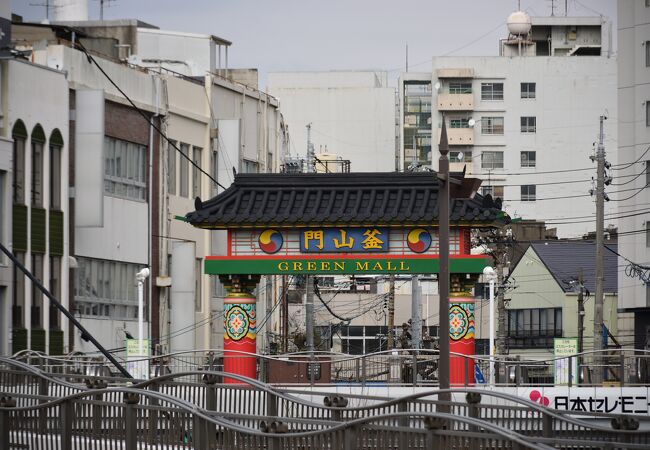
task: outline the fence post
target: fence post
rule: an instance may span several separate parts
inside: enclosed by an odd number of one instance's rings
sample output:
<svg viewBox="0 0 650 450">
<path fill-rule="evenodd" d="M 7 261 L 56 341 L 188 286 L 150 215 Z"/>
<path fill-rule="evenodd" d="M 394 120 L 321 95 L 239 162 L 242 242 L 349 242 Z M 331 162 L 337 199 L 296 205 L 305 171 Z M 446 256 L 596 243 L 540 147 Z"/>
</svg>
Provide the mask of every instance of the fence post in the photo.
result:
<svg viewBox="0 0 650 450">
<path fill-rule="evenodd" d="M 139 404 L 139 395 L 129 393 L 125 393 L 123 398 L 125 405 L 125 450 L 137 450 L 137 413 L 135 405 Z"/>
<path fill-rule="evenodd" d="M 267 409 L 266 413 L 267 417 L 272 418 L 277 417 L 278 413 L 278 400 L 276 394 L 270 391 L 266 391 L 266 409 Z M 216 397 L 215 400 L 216 402 Z"/>
<path fill-rule="evenodd" d="M 61 430 L 61 450 L 72 450 L 72 426 L 74 418 L 73 407 L 72 401 L 67 400 L 60 404 Z"/>
<path fill-rule="evenodd" d="M 573 381 L 573 357 L 568 357 L 568 369 L 569 367 L 568 374 L 568 386 L 569 388 L 572 387 Z"/>
<path fill-rule="evenodd" d="M 466 395 L 466 401 L 468 405 L 468 416 L 475 419 L 479 419 L 480 417 L 479 405 L 481 401 L 481 394 L 476 392 L 468 392 Z M 470 449 L 474 450 L 479 448 L 480 444 L 476 438 L 470 436 L 469 440 L 470 444 Z M 479 431 L 478 427 L 473 425 L 469 427 L 469 430 L 475 432 Z"/>
<path fill-rule="evenodd" d="M 39 400 L 39 404 L 46 403 L 48 395 L 48 380 L 42 377 L 39 381 L 39 396 L 42 396 Z M 39 429 L 42 433 L 47 434 L 47 420 L 48 408 L 40 408 L 38 413 L 39 417 Z"/>
<path fill-rule="evenodd" d="M 10 419 L 11 415 L 7 409 L 0 409 L 0 448 L 5 449 L 9 449 L 10 427 L 12 423 Z M 2 397 L 0 400 L 0 408 L 8 408 L 15 407 L 16 403 L 11 397 Z"/>
<path fill-rule="evenodd" d="M 414 351 L 412 355 L 412 382 L 413 386 L 417 386 L 417 353 Z"/>
<path fill-rule="evenodd" d="M 355 426 L 350 426 L 344 429 L 344 445 L 343 450 L 357 450 L 357 431 Z M 400 448 L 406 448 L 405 446 Z"/>
<path fill-rule="evenodd" d="M 408 449 L 408 435 L 403 431 L 399 432 L 400 439 L 400 443 L 399 448 L 402 449 Z M 400 416 L 398 420 L 398 425 L 401 427 L 408 427 L 409 423 L 409 418 L 406 416 Z M 398 403 L 398 412 L 403 413 L 408 412 L 408 404 L 405 400 Z"/>
<path fill-rule="evenodd" d="M 366 382 L 367 372 L 367 363 L 366 358 L 364 355 L 361 359 L 361 371 L 362 369 L 361 376 L 361 382 L 362 386 L 365 386 Z"/>
<path fill-rule="evenodd" d="M 158 404 L 158 399 L 152 396 L 150 396 L 148 400 L 150 407 L 148 414 L 148 439 L 150 444 L 154 444 L 156 443 L 158 428 L 158 422 L 159 414 L 157 408 Z M 155 382 L 149 385 L 148 389 L 153 392 L 159 392 L 159 386 L 157 382 Z"/>
<path fill-rule="evenodd" d="M 548 438 L 552 438 L 553 436 L 553 417 L 549 414 L 545 412 L 543 412 L 542 418 L 543 424 L 542 422 L 543 432 L 543 437 Z"/>
</svg>

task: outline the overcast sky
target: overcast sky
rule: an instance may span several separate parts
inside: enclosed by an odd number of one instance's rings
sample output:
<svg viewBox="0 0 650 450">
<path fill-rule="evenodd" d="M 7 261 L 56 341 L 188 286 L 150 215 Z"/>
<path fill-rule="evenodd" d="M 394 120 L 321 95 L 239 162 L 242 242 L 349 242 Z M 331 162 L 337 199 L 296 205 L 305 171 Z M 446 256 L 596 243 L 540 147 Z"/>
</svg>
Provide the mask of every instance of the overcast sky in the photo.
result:
<svg viewBox="0 0 650 450">
<path fill-rule="evenodd" d="M 395 78 L 405 65 L 405 45 L 409 47 L 409 71 L 430 71 L 430 57 L 442 55 L 494 55 L 498 53 L 498 39 L 506 36 L 506 17 L 517 8 L 517 0 L 185 0 L 113 0 L 103 12 L 106 19 L 135 18 L 164 29 L 217 35 L 233 42 L 229 55 L 229 66 L 234 67 L 259 68 L 260 72 L 260 88 L 264 87 L 267 72 L 278 71 L 371 69 L 392 70 L 391 78 Z M 567 0 L 569 15 L 595 15 L 599 13 L 611 19 L 616 27 L 616 0 Z M 32 6 L 40 3 L 45 5 L 46 0 L 11 0 L 13 12 L 23 16 L 25 21 L 42 21 L 45 17 L 45 6 Z M 521 8 L 534 15 L 551 15 L 551 0 L 521 0 Z M 91 19 L 99 19 L 99 0 L 90 0 L 89 14 Z M 564 15 L 565 0 L 554 0 L 556 15 Z"/>
</svg>

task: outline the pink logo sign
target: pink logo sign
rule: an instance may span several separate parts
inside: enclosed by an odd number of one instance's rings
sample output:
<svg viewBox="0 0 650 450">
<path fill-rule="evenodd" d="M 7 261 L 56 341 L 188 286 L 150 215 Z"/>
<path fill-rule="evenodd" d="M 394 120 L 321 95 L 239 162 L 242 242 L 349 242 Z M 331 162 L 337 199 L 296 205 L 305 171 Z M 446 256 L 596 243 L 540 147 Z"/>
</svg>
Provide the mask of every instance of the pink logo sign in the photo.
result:
<svg viewBox="0 0 650 450">
<path fill-rule="evenodd" d="M 530 400 L 536 403 L 538 403 L 544 406 L 548 406 L 550 402 L 549 398 L 545 396 L 541 396 L 543 395 L 538 390 L 534 390 L 530 392 L 529 396 Z"/>
</svg>

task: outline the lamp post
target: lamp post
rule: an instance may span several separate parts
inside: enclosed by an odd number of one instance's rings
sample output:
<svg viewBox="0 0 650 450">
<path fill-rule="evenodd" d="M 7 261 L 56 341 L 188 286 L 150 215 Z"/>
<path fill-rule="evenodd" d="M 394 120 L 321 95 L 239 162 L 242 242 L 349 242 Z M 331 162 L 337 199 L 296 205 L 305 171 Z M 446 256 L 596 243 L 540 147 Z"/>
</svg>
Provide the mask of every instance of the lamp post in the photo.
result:
<svg viewBox="0 0 650 450">
<path fill-rule="evenodd" d="M 449 262 L 449 190 L 449 161 L 448 157 L 449 149 L 444 115 L 442 115 L 442 126 L 439 147 L 439 171 L 437 176 L 440 184 L 439 193 L 439 291 L 440 300 L 439 305 L 439 365 L 438 369 L 440 389 L 449 389 L 450 385 L 449 376 L 450 363 L 449 358 L 449 293 L 450 285 Z M 440 398 L 443 402 L 451 399 L 450 393 L 443 393 Z"/>
<path fill-rule="evenodd" d="M 483 274 L 489 283 L 489 383 L 492 387 L 495 383 L 494 354 L 495 327 L 494 320 L 494 292 L 496 273 L 492 267 L 488 266 L 483 269 Z"/>
<path fill-rule="evenodd" d="M 144 324 L 143 311 L 144 283 L 150 274 L 150 270 L 147 268 L 145 268 L 136 274 L 136 278 L 138 285 L 138 340 L 139 338 L 138 348 L 139 356 L 142 357 L 143 355 L 143 336 Z"/>
</svg>

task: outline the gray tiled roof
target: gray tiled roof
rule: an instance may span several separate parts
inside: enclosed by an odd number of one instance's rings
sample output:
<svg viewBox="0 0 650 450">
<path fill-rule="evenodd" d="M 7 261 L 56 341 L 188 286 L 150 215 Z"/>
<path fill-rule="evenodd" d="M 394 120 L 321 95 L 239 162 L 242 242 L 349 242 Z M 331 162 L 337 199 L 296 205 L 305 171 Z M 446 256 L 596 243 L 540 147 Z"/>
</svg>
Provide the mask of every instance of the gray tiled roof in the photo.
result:
<svg viewBox="0 0 650 450">
<path fill-rule="evenodd" d="M 591 294 L 595 295 L 595 280 L 596 266 L 595 262 L 596 246 L 594 241 L 541 241 L 530 244 L 540 259 L 547 267 L 562 289 L 566 292 L 572 291 L 567 282 L 573 279 L 577 279 L 579 270 L 582 269 L 584 284 Z M 618 293 L 618 264 L 617 255 L 608 249 L 604 249 L 604 293 Z M 606 244 L 612 251 L 617 251 L 617 244 Z"/>
<path fill-rule="evenodd" d="M 225 228 L 237 226 L 283 226 L 287 227 L 306 224 L 331 225 L 379 224 L 388 225 L 428 224 L 438 222 L 438 182 L 435 172 L 417 173 L 356 173 L 334 174 L 238 174 L 230 188 L 208 201 L 197 203 L 197 210 L 186 214 L 186 220 L 194 226 L 212 228 Z M 477 194 L 473 199 L 452 199 L 450 205 L 450 218 L 453 223 L 465 222 L 486 225 L 505 222 L 510 218 L 490 201 Z M 452 181 L 458 187 L 462 183 L 457 179 Z"/>
</svg>

